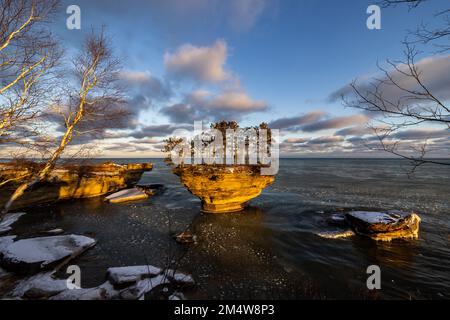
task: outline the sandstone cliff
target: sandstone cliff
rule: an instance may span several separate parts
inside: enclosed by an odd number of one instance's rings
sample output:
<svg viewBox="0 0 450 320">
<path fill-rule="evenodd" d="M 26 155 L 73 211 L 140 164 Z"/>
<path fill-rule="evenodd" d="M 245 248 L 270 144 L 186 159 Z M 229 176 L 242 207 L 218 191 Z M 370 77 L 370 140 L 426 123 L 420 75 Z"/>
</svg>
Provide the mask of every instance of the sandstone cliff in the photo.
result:
<svg viewBox="0 0 450 320">
<path fill-rule="evenodd" d="M 49 178 L 32 189 L 27 191 L 24 196 L 14 203 L 13 209 L 23 208 L 32 205 L 54 201 L 78 198 L 86 198 L 99 196 L 136 185 L 144 172 L 152 170 L 153 165 L 149 163 L 139 164 L 130 164 L 122 165 L 111 163 L 106 163 L 99 165 L 69 165 L 55 168 Z M 12 163 L 0 164 L 0 182 L 29 174 L 39 165 L 31 163 L 19 166 Z M 11 182 L 0 188 L 0 205 L 4 204 L 17 186 L 20 180 Z"/>
</svg>

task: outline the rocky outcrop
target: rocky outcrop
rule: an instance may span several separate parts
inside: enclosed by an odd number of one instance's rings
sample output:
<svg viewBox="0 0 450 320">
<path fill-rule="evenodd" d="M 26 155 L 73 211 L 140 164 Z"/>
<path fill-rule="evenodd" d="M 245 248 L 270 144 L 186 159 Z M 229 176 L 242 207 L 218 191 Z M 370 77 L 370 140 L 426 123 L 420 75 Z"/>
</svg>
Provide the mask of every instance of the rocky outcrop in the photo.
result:
<svg viewBox="0 0 450 320">
<path fill-rule="evenodd" d="M 28 190 L 25 194 L 14 203 L 12 209 L 22 208 L 37 204 L 69 199 L 96 197 L 99 196 L 131 187 L 137 184 L 144 172 L 152 170 L 152 164 L 148 163 L 140 164 L 130 164 L 122 165 L 111 163 L 107 163 L 99 165 L 69 165 L 55 168 L 47 180 L 35 186 L 32 190 Z M 27 175 L 36 170 L 40 166 L 34 163 L 18 165 L 9 163 L 0 165 L 0 182 Z M 20 181 L 13 181 L 0 188 L 0 205 L 4 204 L 15 189 Z"/>
<path fill-rule="evenodd" d="M 357 211 L 353 211 L 346 214 L 345 217 L 357 234 L 367 236 L 375 240 L 384 241 L 391 241 L 392 239 L 403 238 L 407 238 L 414 239 L 418 237 L 420 223 L 421 219 L 417 214 L 399 211 L 375 212 Z"/>
<path fill-rule="evenodd" d="M 208 165 L 189 165 L 174 168 L 174 173 L 178 175 L 183 185 L 193 194 L 201 199 L 202 203 L 202 211 L 214 213 L 235 212 L 243 210 L 247 205 L 248 201 L 260 195 L 263 189 L 274 182 L 275 176 L 262 176 L 260 173 L 260 166 L 230 166 Z"/>
</svg>

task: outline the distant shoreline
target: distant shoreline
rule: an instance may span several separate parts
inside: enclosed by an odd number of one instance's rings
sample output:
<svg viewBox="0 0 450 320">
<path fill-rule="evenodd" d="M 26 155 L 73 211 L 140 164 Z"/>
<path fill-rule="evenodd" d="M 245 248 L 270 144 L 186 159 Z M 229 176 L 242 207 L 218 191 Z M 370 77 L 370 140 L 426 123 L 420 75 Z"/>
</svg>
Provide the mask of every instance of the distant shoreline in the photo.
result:
<svg viewBox="0 0 450 320">
<path fill-rule="evenodd" d="M 411 161 L 407 159 L 404 159 L 396 157 L 280 157 L 281 160 L 390 160 Z M 138 159 L 145 160 L 151 159 L 158 160 L 164 160 L 164 157 L 101 157 L 97 158 L 61 158 L 61 160 L 65 160 L 69 159 L 76 160 L 133 160 L 140 160 Z M 450 162 L 450 157 L 443 158 L 442 156 L 438 158 L 429 158 L 429 160 L 449 160 Z M 14 158 L 0 158 L 0 161 L 9 161 L 14 160 Z M 31 158 L 24 158 L 30 160 L 35 160 L 37 159 Z"/>
</svg>

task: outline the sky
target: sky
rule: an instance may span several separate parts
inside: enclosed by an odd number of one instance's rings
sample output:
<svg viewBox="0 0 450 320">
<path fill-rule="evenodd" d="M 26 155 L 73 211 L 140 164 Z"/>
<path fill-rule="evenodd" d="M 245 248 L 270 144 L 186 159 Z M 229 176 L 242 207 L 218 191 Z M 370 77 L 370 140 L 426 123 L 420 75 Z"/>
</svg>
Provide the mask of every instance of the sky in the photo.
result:
<svg viewBox="0 0 450 320">
<path fill-rule="evenodd" d="M 100 146 L 102 157 L 149 157 L 160 156 L 162 140 L 178 128 L 190 129 L 195 121 L 237 120 L 243 126 L 257 125 L 263 121 L 282 131 L 282 156 L 303 157 L 374 157 L 387 155 L 370 149 L 367 142 L 375 143 L 367 124 L 374 120 L 372 116 L 343 105 L 341 95 L 349 94 L 348 84 L 355 79 L 365 79 L 378 74 L 377 62 L 383 63 L 386 59 L 399 60 L 403 58 L 403 41 L 409 30 L 413 30 L 423 21 L 432 24 L 436 21 L 434 14 L 447 5 L 447 0 L 432 0 L 413 10 L 403 6 L 381 9 L 381 30 L 369 30 L 366 25 L 367 7 L 377 1 L 355 0 L 338 1 L 330 0 L 180 0 L 153 1 L 63 0 L 63 8 L 76 3 L 81 9 L 81 30 L 68 30 L 65 26 L 67 14 L 62 13 L 53 28 L 56 36 L 60 38 L 68 54 L 78 52 L 84 38 L 92 29 L 97 30 L 104 26 L 122 66 L 121 79 L 126 85 L 133 116 L 127 127 L 109 128 L 99 140 L 88 141 Z M 450 59 L 449 55 L 437 54 L 425 47 L 417 62 L 424 68 L 424 75 L 438 96 L 446 100 L 450 91 Z M 428 125 L 398 133 L 398 138 L 413 143 L 430 137 L 434 156 L 449 157 L 449 129 Z"/>
</svg>

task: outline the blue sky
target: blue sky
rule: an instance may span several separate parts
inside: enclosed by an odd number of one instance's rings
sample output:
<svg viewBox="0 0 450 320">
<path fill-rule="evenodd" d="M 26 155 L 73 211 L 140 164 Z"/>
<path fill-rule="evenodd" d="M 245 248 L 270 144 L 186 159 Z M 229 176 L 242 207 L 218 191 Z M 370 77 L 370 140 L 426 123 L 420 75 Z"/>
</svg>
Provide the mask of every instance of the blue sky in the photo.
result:
<svg viewBox="0 0 450 320">
<path fill-rule="evenodd" d="M 273 123 L 281 119 L 288 119 L 318 113 L 314 120 L 323 122 L 334 118 L 351 117 L 322 130 L 309 131 L 281 128 L 285 139 L 316 139 L 336 136 L 336 131 L 355 126 L 363 126 L 366 122 L 356 110 L 343 107 L 340 100 L 330 101 L 330 95 L 341 89 L 354 79 L 363 76 L 377 74 L 376 61 L 401 59 L 404 48 L 401 42 L 407 34 L 407 30 L 413 30 L 422 21 L 434 23 L 433 15 L 447 4 L 447 0 L 430 1 L 410 12 L 405 5 L 381 10 L 382 30 L 370 30 L 366 27 L 367 7 L 375 1 L 357 0 L 336 1 L 328 0 L 221 0 L 148 1 L 138 0 L 118 1 L 63 0 L 63 8 L 73 3 L 81 7 L 82 30 L 66 30 L 65 25 L 66 14 L 62 16 L 53 29 L 63 41 L 69 53 L 76 51 L 87 33 L 104 25 L 123 66 L 125 81 L 130 83 L 130 97 L 139 105 L 134 125 L 111 139 L 101 140 L 106 144 L 102 156 L 156 156 L 161 141 L 171 128 L 188 125 L 192 119 L 210 121 L 222 118 L 237 119 L 244 125 L 254 125 L 263 121 Z M 286 154 L 302 156 L 329 156 L 356 155 L 335 145 L 326 144 L 320 149 L 308 150 L 304 148 L 286 150 Z M 142 147 L 144 143 L 132 144 L 137 140 L 148 139 L 154 146 Z M 345 136 L 332 143 L 345 143 Z M 427 127 L 422 130 L 441 130 Z M 428 57 L 426 52 L 420 58 Z"/>
</svg>

